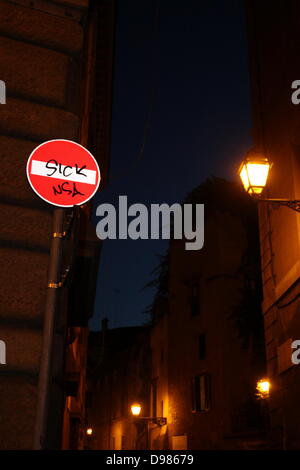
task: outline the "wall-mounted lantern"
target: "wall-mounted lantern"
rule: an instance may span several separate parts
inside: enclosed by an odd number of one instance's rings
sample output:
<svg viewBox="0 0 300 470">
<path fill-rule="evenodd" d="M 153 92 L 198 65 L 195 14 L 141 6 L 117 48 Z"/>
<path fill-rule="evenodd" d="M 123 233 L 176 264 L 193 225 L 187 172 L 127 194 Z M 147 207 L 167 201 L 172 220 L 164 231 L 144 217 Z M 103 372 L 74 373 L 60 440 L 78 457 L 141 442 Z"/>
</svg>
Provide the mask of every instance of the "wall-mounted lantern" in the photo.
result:
<svg viewBox="0 0 300 470">
<path fill-rule="evenodd" d="M 260 195 L 265 187 L 267 183 L 268 178 L 270 169 L 272 165 L 269 160 L 262 155 L 254 153 L 252 155 L 250 152 L 240 166 L 239 170 L 239 174 L 243 184 L 245 191 L 252 195 Z"/>
<path fill-rule="evenodd" d="M 246 192 L 258 201 L 263 202 L 286 206 L 300 213 L 300 200 L 292 200 L 280 198 L 262 198 L 261 195 L 267 184 L 269 174 L 272 164 L 270 160 L 260 152 L 250 151 L 239 167 L 238 173 L 241 179 L 244 188 Z"/>
<path fill-rule="evenodd" d="M 141 412 L 141 410 L 142 408 L 140 403 L 135 403 L 131 405 L 131 412 L 133 416 L 139 416 Z"/>
<path fill-rule="evenodd" d="M 145 421 L 154 423 L 158 425 L 158 426 L 162 426 L 167 424 L 167 418 L 165 417 L 148 417 L 140 416 L 140 414 L 142 410 L 142 405 L 139 403 L 133 403 L 131 406 L 131 412 L 134 417 L 135 418 L 140 419 Z"/>
</svg>

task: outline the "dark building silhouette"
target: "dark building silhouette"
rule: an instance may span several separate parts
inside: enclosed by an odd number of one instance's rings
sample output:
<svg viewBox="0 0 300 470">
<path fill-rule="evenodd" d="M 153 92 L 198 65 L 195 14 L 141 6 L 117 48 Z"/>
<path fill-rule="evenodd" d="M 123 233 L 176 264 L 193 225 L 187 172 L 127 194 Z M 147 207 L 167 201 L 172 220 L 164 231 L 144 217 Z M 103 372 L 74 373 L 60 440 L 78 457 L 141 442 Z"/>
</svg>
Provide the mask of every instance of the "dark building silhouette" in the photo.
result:
<svg viewBox="0 0 300 470">
<path fill-rule="evenodd" d="M 52 139 L 63 138 L 77 141 L 91 150 L 100 165 L 103 185 L 107 179 L 110 130 L 114 17 L 114 2 L 110 0 L 93 1 L 79 0 L 62 1 L 38 0 L 31 2 L 2 0 L 0 8 L 0 79 L 5 82 L 7 95 L 6 104 L 0 104 L 1 215 L 0 264 L 1 289 L 0 298 L 0 339 L 6 343 L 7 362 L 0 365 L 0 448 L 5 449 L 32 449 L 36 415 L 43 321 L 45 308 L 53 207 L 38 198 L 26 180 L 26 162 L 33 149 L 42 142 Z M 92 310 L 100 245 L 89 225 L 90 203 L 81 208 L 66 210 L 64 229 L 67 234 L 63 243 L 63 266 L 55 332 L 55 353 L 53 357 L 51 399 L 49 411 L 48 432 L 43 446 L 47 448 L 79 448 L 83 445 L 85 405 L 85 376 L 86 326 Z"/>
<path fill-rule="evenodd" d="M 161 266 L 161 289 L 154 304 L 154 324 L 151 337 L 152 359 L 152 414 L 163 414 L 167 419 L 167 425 L 160 428 L 153 428 L 151 435 L 151 449 L 169 448 L 174 449 L 241 449 L 264 448 L 267 444 L 267 419 L 263 405 L 256 397 L 256 382 L 264 376 L 265 359 L 263 343 L 263 329 L 260 305 L 261 295 L 260 262 L 256 208 L 238 186 L 221 179 L 207 180 L 190 194 L 184 202 L 205 204 L 205 240 L 203 249 L 199 251 L 185 251 L 184 240 L 171 240 L 169 252 Z"/>
</svg>

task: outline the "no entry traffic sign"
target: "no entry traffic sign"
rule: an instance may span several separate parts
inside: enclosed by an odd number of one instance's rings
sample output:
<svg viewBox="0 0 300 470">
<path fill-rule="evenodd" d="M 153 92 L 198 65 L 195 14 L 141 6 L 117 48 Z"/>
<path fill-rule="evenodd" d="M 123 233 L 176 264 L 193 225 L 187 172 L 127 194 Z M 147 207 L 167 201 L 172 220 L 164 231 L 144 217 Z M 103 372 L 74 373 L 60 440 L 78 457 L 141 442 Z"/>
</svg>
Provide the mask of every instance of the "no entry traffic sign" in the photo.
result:
<svg viewBox="0 0 300 470">
<path fill-rule="evenodd" d="M 27 178 L 32 188 L 42 199 L 55 206 L 70 207 L 83 204 L 93 197 L 99 186 L 101 177 L 99 168 L 95 159 L 89 151 L 79 144 L 68 140 L 59 139 L 47 141 L 41 144 L 31 153 L 27 163 Z"/>
</svg>

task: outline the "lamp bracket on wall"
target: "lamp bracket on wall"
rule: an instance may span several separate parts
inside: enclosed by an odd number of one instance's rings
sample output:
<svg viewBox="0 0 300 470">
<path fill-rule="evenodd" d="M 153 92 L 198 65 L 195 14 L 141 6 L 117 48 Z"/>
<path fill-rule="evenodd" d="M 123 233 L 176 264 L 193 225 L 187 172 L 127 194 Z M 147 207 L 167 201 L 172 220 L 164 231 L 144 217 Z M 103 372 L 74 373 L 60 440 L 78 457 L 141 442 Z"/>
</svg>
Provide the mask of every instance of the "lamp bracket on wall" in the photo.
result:
<svg viewBox="0 0 300 470">
<path fill-rule="evenodd" d="M 285 206 L 299 213 L 300 213 L 300 200 L 277 199 L 271 199 L 273 198 L 267 199 L 263 199 L 257 198 L 258 201 L 267 203 L 274 204 L 274 206 Z"/>
</svg>

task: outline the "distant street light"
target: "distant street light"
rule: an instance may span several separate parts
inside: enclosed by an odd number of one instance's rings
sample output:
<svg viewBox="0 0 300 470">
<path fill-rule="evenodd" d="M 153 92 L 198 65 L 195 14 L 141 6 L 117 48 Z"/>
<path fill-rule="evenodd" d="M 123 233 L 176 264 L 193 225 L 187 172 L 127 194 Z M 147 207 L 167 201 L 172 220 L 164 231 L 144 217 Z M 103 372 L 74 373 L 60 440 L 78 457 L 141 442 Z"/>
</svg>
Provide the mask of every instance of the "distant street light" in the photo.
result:
<svg viewBox="0 0 300 470">
<path fill-rule="evenodd" d="M 91 428 L 87 428 L 86 433 L 89 437 L 90 436 L 93 434 L 93 429 Z"/>
<path fill-rule="evenodd" d="M 272 164 L 269 159 L 265 157 L 261 152 L 250 151 L 240 166 L 238 172 L 246 192 L 260 202 L 264 202 L 286 206 L 295 211 L 300 212 L 300 200 L 292 200 L 280 198 L 272 199 L 274 198 L 261 198 L 261 194 L 266 186 Z"/>
<path fill-rule="evenodd" d="M 269 380 L 264 378 L 264 379 L 259 380 L 257 383 L 256 389 L 257 391 L 257 396 L 262 399 L 265 399 L 269 397 L 270 388 L 270 384 Z"/>
</svg>

